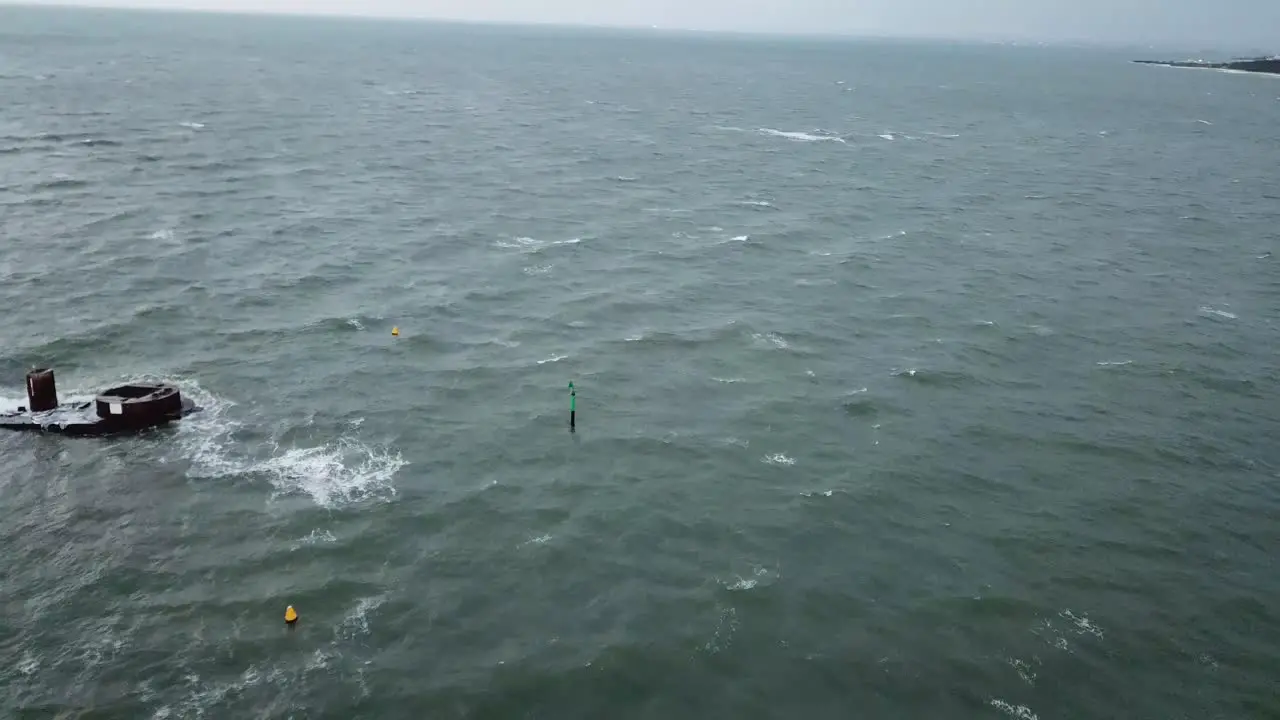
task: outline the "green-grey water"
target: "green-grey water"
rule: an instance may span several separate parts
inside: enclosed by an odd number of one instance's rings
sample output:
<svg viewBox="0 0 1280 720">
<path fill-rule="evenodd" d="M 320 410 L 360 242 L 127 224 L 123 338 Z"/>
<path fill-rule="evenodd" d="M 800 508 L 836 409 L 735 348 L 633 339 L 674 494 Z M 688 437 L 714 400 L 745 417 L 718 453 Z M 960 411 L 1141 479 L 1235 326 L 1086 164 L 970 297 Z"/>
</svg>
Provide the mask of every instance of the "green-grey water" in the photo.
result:
<svg viewBox="0 0 1280 720">
<path fill-rule="evenodd" d="M 1280 84 L 1270 77 L 1135 66 L 1127 53 L 1079 49 L 728 37 L 312 19 L 0 8 L 0 405 L 24 404 L 23 373 L 51 365 L 65 401 L 129 377 L 174 381 L 204 409 L 165 431 L 126 440 L 0 434 L 0 715 L 18 718 L 1265 718 L 1279 715 L 1277 362 Z M 577 385 L 577 433 L 568 432 L 568 381 Z M 302 617 L 292 631 L 282 621 L 290 603 Z"/>
</svg>

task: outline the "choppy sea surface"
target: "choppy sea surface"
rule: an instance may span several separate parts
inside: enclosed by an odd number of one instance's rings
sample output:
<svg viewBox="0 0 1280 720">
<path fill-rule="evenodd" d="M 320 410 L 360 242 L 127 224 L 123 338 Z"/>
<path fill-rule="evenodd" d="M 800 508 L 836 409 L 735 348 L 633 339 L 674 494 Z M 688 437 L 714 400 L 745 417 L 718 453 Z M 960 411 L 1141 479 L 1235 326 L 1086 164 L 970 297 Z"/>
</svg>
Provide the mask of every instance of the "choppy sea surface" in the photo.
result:
<svg viewBox="0 0 1280 720">
<path fill-rule="evenodd" d="M 1129 53 L 1061 48 L 705 36 L 374 21 L 0 8 L 0 408 L 24 404 L 24 372 L 50 365 L 67 401 L 128 378 L 168 379 L 204 408 L 173 427 L 136 438 L 87 440 L 0 434 L 0 715 L 17 718 L 1217 718 L 1280 716 L 1280 392 L 1280 259 L 1280 84 L 1272 77 L 1131 65 Z M 568 432 L 568 382 L 577 386 L 577 432 Z"/>
</svg>

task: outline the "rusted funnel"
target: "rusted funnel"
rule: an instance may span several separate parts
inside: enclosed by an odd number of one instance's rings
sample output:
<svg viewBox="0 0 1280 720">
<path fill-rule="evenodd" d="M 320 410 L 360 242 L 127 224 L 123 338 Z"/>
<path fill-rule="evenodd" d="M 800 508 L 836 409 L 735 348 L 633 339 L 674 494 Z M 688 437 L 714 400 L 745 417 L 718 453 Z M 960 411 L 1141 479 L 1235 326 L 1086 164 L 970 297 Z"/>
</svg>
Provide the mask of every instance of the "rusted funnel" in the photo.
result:
<svg viewBox="0 0 1280 720">
<path fill-rule="evenodd" d="M 42 412 L 54 409 L 58 406 L 55 378 L 52 370 L 47 368 L 38 368 L 29 372 L 26 377 L 30 412 Z"/>
</svg>

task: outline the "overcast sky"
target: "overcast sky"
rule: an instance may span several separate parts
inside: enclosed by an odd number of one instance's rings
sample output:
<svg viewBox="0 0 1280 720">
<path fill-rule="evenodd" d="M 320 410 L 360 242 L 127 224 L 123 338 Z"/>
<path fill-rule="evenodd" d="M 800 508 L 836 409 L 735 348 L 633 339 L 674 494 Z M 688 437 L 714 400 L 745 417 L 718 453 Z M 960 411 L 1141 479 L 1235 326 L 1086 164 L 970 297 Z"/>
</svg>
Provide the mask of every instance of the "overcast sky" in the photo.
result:
<svg viewBox="0 0 1280 720">
<path fill-rule="evenodd" d="M 676 29 L 802 32 L 1093 41 L 1111 43 L 1177 45 L 1191 48 L 1256 49 L 1280 53 L 1280 0 L 66 0 L 84 4 L 148 7 L 173 7 L 276 12 L 300 12 L 429 17 L 469 20 L 648 26 Z M 25 0 L 29 3 L 63 2 L 59 0 Z"/>
</svg>

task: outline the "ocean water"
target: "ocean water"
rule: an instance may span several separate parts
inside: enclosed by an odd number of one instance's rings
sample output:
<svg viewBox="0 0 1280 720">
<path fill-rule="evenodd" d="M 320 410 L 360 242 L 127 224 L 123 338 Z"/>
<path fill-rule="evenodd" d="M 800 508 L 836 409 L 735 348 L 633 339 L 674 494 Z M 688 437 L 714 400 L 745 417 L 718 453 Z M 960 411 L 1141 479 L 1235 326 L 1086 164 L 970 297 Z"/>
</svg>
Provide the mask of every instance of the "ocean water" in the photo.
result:
<svg viewBox="0 0 1280 720">
<path fill-rule="evenodd" d="M 1280 716 L 1280 489 L 1277 248 L 1280 243 L 1280 84 L 1272 77 L 1131 65 L 1129 53 L 1062 48 L 711 36 L 350 20 L 0 8 L 0 407 L 20 406 L 28 368 L 53 366 L 65 401 L 138 376 L 174 381 L 204 409 L 166 430 L 124 440 L 0 434 L 0 716 L 19 718 L 1201 718 Z M 577 386 L 577 432 L 568 432 L 568 382 Z"/>
</svg>

